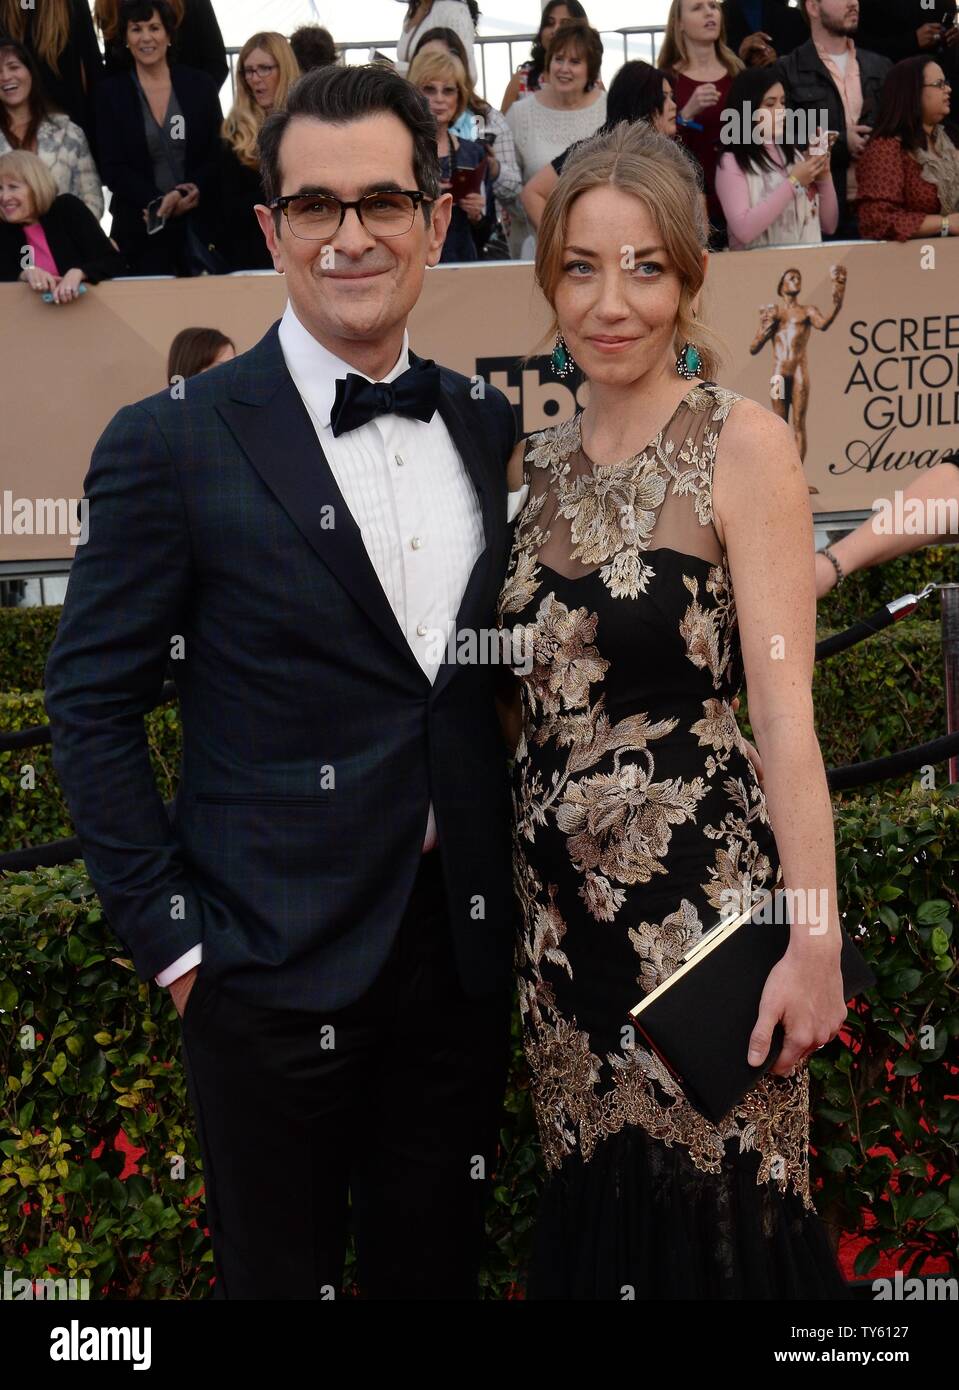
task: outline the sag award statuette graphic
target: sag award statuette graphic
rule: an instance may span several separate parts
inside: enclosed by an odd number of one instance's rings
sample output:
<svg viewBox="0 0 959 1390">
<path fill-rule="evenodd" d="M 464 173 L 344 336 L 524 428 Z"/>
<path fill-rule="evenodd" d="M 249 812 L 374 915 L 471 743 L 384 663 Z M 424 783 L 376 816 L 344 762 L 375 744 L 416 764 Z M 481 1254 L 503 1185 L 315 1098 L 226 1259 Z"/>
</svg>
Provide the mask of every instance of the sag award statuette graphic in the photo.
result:
<svg viewBox="0 0 959 1390">
<path fill-rule="evenodd" d="M 774 366 L 770 387 L 773 412 L 789 423 L 792 413 L 792 424 L 800 457 L 805 461 L 808 445 L 806 423 L 811 391 L 808 357 L 808 346 L 811 330 L 827 331 L 836 319 L 843 305 L 847 280 L 847 267 L 841 264 L 831 266 L 830 272 L 833 283 L 833 303 L 831 312 L 825 315 L 816 306 L 801 303 L 802 275 L 797 268 L 786 269 L 777 286 L 778 302 L 760 306 L 760 324 L 749 351 L 754 357 L 771 340 Z M 810 485 L 810 492 L 817 493 L 818 489 Z"/>
</svg>

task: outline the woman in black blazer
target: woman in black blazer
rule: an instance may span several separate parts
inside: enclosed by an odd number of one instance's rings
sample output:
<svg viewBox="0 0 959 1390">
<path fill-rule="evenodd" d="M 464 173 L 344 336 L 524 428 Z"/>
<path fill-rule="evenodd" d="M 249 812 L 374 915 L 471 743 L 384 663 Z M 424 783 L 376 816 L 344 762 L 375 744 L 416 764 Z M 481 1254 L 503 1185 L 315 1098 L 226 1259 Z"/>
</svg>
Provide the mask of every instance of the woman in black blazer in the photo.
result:
<svg viewBox="0 0 959 1390">
<path fill-rule="evenodd" d="M 173 61 L 207 73 L 219 90 L 227 79 L 229 66 L 223 39 L 211 0 L 171 0 L 175 26 Z M 118 36 L 120 0 L 94 0 L 94 18 L 104 40 L 106 72 L 111 75 L 125 70 L 128 65 L 126 49 Z"/>
<path fill-rule="evenodd" d="M 52 108 L 63 112 L 84 131 L 92 150 L 96 155 L 92 93 L 103 72 L 103 61 L 97 41 L 87 0 L 47 0 L 28 6 L 21 5 L 21 0 L 0 0 L 0 31 L 22 43 L 31 51 L 36 61 L 44 92 Z"/>
<path fill-rule="evenodd" d="M 83 281 L 94 283 L 126 273 L 124 262 L 87 206 L 73 194 L 59 194 L 52 173 L 38 156 L 20 149 L 0 156 L 0 282 L 24 281 L 38 292 L 51 291 L 58 303 L 76 299 Z M 29 264 L 24 268 L 24 248 L 30 248 Z"/>
<path fill-rule="evenodd" d="M 96 109 L 101 175 L 112 192 L 112 234 L 136 275 L 165 274 L 190 275 L 223 269 L 214 246 L 215 211 L 213 189 L 221 112 L 216 86 L 207 74 L 166 61 L 174 30 L 173 14 L 166 0 L 122 0 L 119 29 L 134 61 L 131 70 L 103 79 L 96 91 Z M 147 209 L 164 221 L 156 233 L 148 233 Z"/>
</svg>

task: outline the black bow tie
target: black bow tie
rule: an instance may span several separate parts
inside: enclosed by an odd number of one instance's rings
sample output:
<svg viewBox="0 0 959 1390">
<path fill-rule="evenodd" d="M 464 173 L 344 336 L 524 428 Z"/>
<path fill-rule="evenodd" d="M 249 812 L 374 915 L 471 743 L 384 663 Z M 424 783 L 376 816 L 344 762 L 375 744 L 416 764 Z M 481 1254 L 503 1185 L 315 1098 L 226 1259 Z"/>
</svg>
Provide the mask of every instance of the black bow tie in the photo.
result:
<svg viewBox="0 0 959 1390">
<path fill-rule="evenodd" d="M 337 379 L 330 423 L 334 437 L 356 428 L 381 415 L 396 414 L 429 421 L 437 409 L 440 395 L 440 370 L 433 360 L 421 360 L 390 382 L 372 382 L 355 373 L 348 373 L 345 378 Z"/>
</svg>

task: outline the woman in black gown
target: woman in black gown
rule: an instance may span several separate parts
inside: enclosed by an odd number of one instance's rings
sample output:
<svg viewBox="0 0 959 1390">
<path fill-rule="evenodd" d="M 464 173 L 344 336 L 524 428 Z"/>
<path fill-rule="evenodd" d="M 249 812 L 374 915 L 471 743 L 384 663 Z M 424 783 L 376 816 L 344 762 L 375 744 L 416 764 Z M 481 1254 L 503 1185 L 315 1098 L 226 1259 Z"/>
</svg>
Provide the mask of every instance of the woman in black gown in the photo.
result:
<svg viewBox="0 0 959 1390">
<path fill-rule="evenodd" d="M 514 774 L 515 880 L 523 915 L 518 950 L 520 1003 L 538 1127 L 548 1171 L 529 1279 L 529 1298 L 801 1299 L 843 1297 L 847 1292 L 810 1192 L 808 1055 L 837 1035 L 845 1019 L 831 808 L 811 703 L 815 602 L 811 513 L 801 465 L 789 430 L 766 409 L 714 383 L 713 339 L 694 314 L 704 277 L 707 230 L 691 161 L 673 142 L 641 123 L 590 138 L 573 152 L 545 208 L 537 251 L 537 280 L 555 313 L 557 371 L 575 359 L 589 382 L 589 403 L 572 418 L 524 440 L 510 464 L 510 489 L 529 492 L 517 519 L 500 620 L 525 658 Z M 780 1058 L 717 1126 L 695 1111 L 659 1060 L 631 1034 L 627 1011 L 673 972 L 682 953 L 727 912 L 732 895 L 746 906 L 777 884 L 803 895 L 809 924 L 793 926 L 788 950 L 768 978 L 748 1060 L 762 1062 L 779 1019 L 787 1034 Z M 744 679 L 765 779 L 761 787 L 730 706 Z"/>
</svg>

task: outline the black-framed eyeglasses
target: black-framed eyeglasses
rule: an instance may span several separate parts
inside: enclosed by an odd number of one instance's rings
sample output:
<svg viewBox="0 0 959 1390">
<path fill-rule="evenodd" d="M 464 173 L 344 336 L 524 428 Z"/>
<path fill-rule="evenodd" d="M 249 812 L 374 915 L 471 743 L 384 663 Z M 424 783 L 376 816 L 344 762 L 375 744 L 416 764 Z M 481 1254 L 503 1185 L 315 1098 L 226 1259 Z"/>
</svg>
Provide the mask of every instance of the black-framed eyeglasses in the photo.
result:
<svg viewBox="0 0 959 1390">
<path fill-rule="evenodd" d="M 272 63 L 253 66 L 247 66 L 242 69 L 243 76 L 249 81 L 256 77 L 265 77 L 278 69 L 278 63 Z"/>
<path fill-rule="evenodd" d="M 420 203 L 435 201 L 420 190 L 372 191 L 356 201 L 343 201 L 327 194 L 286 195 L 275 198 L 268 206 L 282 210 L 292 234 L 298 238 L 310 240 L 329 240 L 338 232 L 348 209 L 354 209 L 361 223 L 370 234 L 380 239 L 402 235 L 412 227 Z"/>
<path fill-rule="evenodd" d="M 952 83 L 948 80 L 944 78 L 933 82 L 923 84 L 924 87 L 942 90 L 952 88 Z"/>
</svg>

